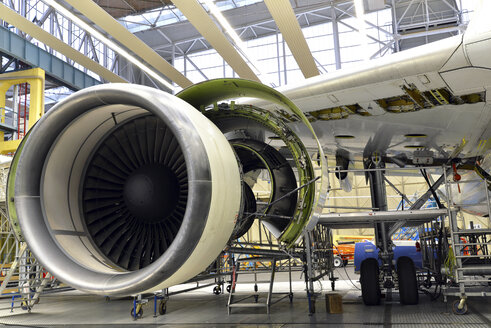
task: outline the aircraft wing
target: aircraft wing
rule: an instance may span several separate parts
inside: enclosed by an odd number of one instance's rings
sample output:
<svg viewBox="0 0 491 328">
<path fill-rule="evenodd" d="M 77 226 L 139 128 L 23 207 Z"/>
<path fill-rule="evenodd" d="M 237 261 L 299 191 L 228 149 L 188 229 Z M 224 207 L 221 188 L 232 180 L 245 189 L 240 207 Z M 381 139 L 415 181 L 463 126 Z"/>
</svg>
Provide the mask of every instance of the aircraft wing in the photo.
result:
<svg viewBox="0 0 491 328">
<path fill-rule="evenodd" d="M 431 149 L 438 157 L 458 156 L 465 157 L 484 155 L 491 148 L 491 97 L 487 92 L 491 85 L 491 24 L 486 18 L 491 11 L 491 4 L 486 1 L 478 16 L 472 20 L 464 34 L 363 63 L 356 67 L 337 71 L 308 79 L 296 85 L 289 85 L 278 89 L 293 101 L 310 119 L 326 153 L 334 154 L 337 149 L 344 149 L 356 156 L 368 151 L 395 156 L 404 152 L 410 158 L 417 149 Z M 300 135 L 304 134 L 300 124 L 293 123 Z M 269 106 L 264 102 L 253 102 L 254 106 Z"/>
</svg>

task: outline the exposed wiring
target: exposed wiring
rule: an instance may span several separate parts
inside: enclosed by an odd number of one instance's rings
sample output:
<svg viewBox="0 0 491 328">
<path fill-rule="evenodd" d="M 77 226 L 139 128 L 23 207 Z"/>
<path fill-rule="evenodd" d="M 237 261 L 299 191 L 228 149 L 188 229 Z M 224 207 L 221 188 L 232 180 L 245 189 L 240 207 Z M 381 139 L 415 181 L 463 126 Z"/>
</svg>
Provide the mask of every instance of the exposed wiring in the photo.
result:
<svg viewBox="0 0 491 328">
<path fill-rule="evenodd" d="M 447 256 L 444 263 L 446 270 L 446 275 L 451 278 L 455 278 L 454 277 L 453 273 L 455 269 L 455 258 L 456 260 L 454 253 L 453 248 L 449 247 Z"/>
<path fill-rule="evenodd" d="M 346 266 L 344 265 L 343 264 L 343 268 L 345 272 L 348 279 L 351 283 L 356 289 L 361 290 L 358 286 L 356 286 L 349 276 L 348 272 L 347 274 Z M 337 247 L 338 246 L 334 245 L 332 246 L 335 247 L 338 253 L 338 254 L 342 254 L 341 253 Z M 341 258 L 342 260 L 342 257 Z"/>
</svg>

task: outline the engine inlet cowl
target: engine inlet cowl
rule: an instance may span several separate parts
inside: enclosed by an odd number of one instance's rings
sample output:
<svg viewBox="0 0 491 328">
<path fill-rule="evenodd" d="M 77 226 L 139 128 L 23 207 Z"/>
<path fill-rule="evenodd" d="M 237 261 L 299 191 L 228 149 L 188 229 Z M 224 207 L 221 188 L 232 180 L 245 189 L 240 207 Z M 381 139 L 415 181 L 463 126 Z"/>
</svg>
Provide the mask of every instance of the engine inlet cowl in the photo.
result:
<svg viewBox="0 0 491 328">
<path fill-rule="evenodd" d="M 233 151 L 227 140 L 214 124 L 186 102 L 164 92 L 142 86 L 119 84 L 108 84 L 85 89 L 70 96 L 51 109 L 31 131 L 17 154 L 18 159 L 15 176 L 8 181 L 15 184 L 14 202 L 16 214 L 23 236 L 37 259 L 58 279 L 78 289 L 102 295 L 126 295 L 164 288 L 187 280 L 204 270 L 218 255 L 230 237 L 239 208 L 242 189 L 237 161 Z"/>
</svg>

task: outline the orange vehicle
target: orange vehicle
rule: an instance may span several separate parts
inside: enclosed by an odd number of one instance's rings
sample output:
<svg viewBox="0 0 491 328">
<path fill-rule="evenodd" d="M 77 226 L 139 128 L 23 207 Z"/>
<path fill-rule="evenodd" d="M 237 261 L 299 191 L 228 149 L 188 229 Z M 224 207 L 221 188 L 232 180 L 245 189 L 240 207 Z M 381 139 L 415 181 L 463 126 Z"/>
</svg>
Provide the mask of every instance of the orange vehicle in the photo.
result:
<svg viewBox="0 0 491 328">
<path fill-rule="evenodd" d="M 355 247 L 355 243 L 363 241 L 367 241 L 374 237 L 368 236 L 337 235 L 333 237 L 334 242 L 333 249 L 333 261 L 335 267 L 339 267 L 346 266 L 349 262 L 354 260 Z"/>
<path fill-rule="evenodd" d="M 342 243 L 338 242 L 338 245 L 333 247 L 333 262 L 335 267 L 340 267 L 348 265 L 348 264 L 350 260 L 354 260 L 354 256 L 355 242 L 354 241 L 350 242 Z"/>
</svg>

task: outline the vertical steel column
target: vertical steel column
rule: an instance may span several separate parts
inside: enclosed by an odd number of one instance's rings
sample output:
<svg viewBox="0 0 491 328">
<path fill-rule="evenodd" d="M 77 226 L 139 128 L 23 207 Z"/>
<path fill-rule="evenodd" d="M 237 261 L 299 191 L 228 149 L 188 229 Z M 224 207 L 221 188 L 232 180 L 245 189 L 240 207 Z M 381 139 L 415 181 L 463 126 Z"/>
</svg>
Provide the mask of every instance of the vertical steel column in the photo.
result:
<svg viewBox="0 0 491 328">
<path fill-rule="evenodd" d="M 334 1 L 331 1 L 331 20 L 333 31 L 333 45 L 335 58 L 336 70 L 341 69 L 341 60 L 340 51 L 339 32 L 337 18 L 337 14 L 336 16 Z"/>
<path fill-rule="evenodd" d="M 276 40 L 276 44 L 277 60 L 278 78 L 278 85 L 281 86 L 281 71 L 280 54 L 279 37 L 278 33 L 278 28 L 276 28 L 276 35 L 275 33 Z"/>
<path fill-rule="evenodd" d="M 397 52 L 401 51 L 400 50 L 399 40 L 395 39 L 398 37 L 398 25 L 396 13 L 395 8 L 395 0 L 392 0 L 391 10 L 392 16 L 392 24 L 394 43 L 395 47 L 394 51 Z"/>
<path fill-rule="evenodd" d="M 282 45 L 283 53 L 284 77 L 284 84 L 285 86 L 288 82 L 287 81 L 287 71 L 286 56 L 286 52 L 285 41 L 283 37 L 282 38 Z"/>
<path fill-rule="evenodd" d="M 307 297 L 309 304 L 309 311 L 311 314 L 315 312 L 315 301 L 314 288 L 312 278 L 313 274 L 312 265 L 312 257 L 311 240 L 310 232 L 304 232 L 304 241 L 306 257 L 306 263 L 304 266 L 305 281 L 306 285 Z"/>
</svg>

